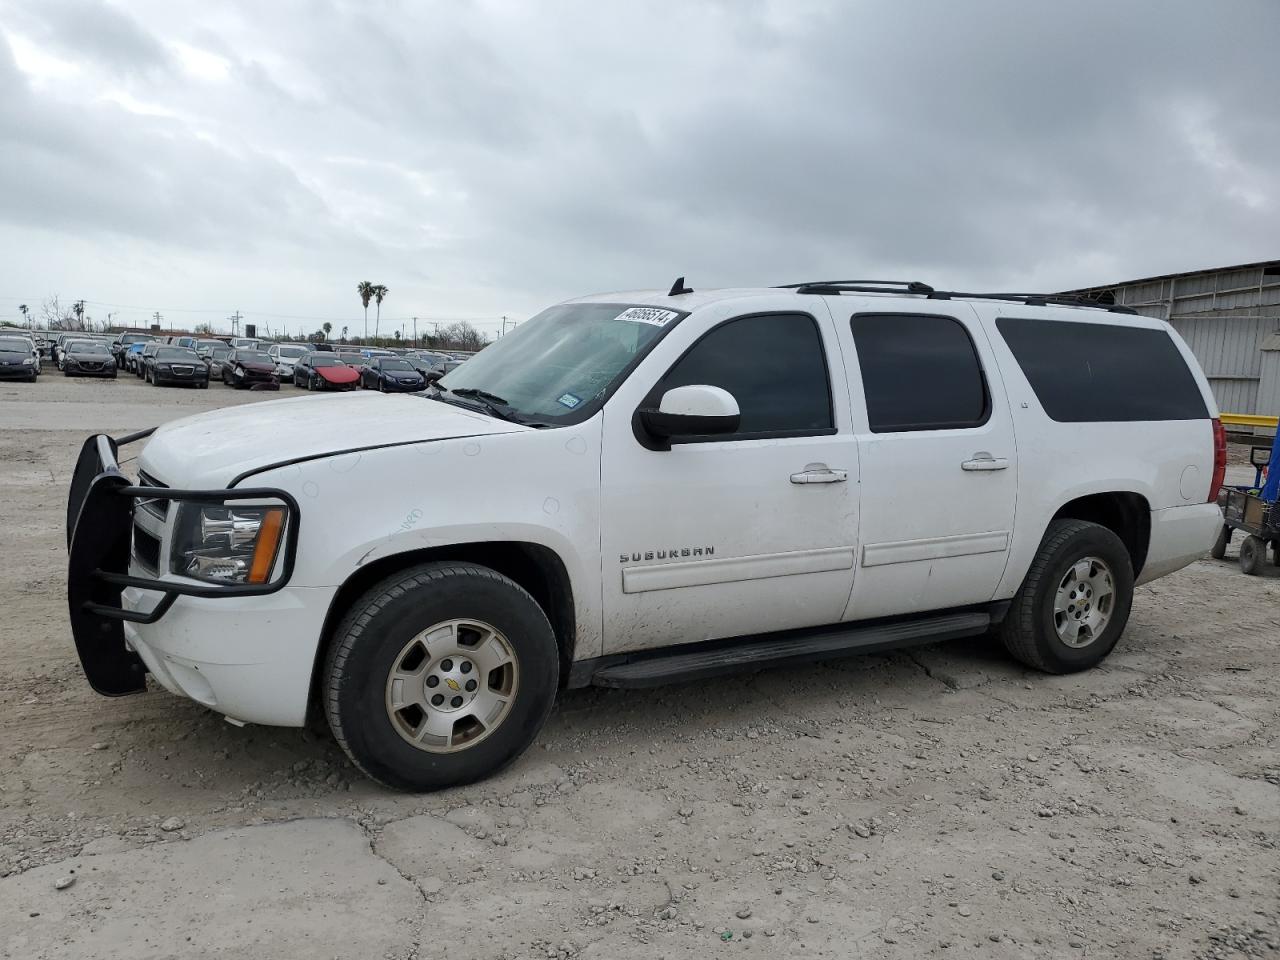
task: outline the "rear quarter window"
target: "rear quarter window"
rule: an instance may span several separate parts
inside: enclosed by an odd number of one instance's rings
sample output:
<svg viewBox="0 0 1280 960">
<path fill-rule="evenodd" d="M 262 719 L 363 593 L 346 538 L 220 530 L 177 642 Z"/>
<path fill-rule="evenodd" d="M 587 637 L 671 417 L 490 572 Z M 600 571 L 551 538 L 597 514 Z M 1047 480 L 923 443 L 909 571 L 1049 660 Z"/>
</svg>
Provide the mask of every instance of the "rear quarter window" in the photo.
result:
<svg viewBox="0 0 1280 960">
<path fill-rule="evenodd" d="M 1164 329 L 1081 322 L 1002 317 L 996 324 L 1049 418 L 1061 422 L 1119 422 L 1205 419 L 1209 415 L 1197 381 L 1168 332 Z"/>
</svg>

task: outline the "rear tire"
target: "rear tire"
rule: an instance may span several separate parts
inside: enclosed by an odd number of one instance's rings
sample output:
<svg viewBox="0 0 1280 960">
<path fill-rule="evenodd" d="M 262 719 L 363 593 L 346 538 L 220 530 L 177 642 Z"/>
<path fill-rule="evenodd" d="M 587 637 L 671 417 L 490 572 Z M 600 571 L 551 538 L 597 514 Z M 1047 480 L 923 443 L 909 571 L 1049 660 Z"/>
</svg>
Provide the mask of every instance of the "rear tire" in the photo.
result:
<svg viewBox="0 0 1280 960">
<path fill-rule="evenodd" d="M 1247 575 L 1257 575 L 1265 563 L 1266 545 L 1262 539 L 1254 535 L 1247 535 L 1240 544 L 1239 560 L 1242 571 Z"/>
<path fill-rule="evenodd" d="M 496 772 L 519 756 L 534 739 L 550 711 L 558 685 L 559 659 L 556 639 L 545 614 L 530 595 L 510 579 L 487 567 L 457 562 L 433 562 L 403 570 L 378 583 L 354 603 L 336 629 L 324 665 L 322 693 L 326 715 L 337 742 L 361 771 L 387 786 L 407 791 L 428 791 L 467 783 Z M 412 742 L 416 731 L 426 739 Z"/>
<path fill-rule="evenodd" d="M 1224 558 L 1226 553 L 1227 547 L 1231 539 L 1232 529 L 1228 526 L 1224 524 L 1221 528 L 1217 538 L 1210 552 L 1212 558 L 1220 560 Z"/>
<path fill-rule="evenodd" d="M 1111 652 L 1124 629 L 1130 613 L 1134 587 L 1131 561 L 1125 545 L 1111 530 L 1094 523 L 1071 519 L 1053 520 L 999 631 L 1007 651 L 1020 662 L 1048 673 L 1070 673 L 1093 667 Z"/>
</svg>

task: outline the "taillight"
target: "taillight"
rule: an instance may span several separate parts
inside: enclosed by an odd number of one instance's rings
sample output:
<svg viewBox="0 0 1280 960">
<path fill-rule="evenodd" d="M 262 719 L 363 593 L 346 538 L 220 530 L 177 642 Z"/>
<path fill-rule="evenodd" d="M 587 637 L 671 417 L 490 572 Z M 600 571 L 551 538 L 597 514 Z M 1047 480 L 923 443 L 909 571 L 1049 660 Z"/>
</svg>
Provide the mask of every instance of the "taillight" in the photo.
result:
<svg viewBox="0 0 1280 960">
<path fill-rule="evenodd" d="M 1212 419 L 1214 450 L 1214 464 L 1211 484 L 1207 502 L 1217 502 L 1219 488 L 1224 484 L 1227 461 L 1227 447 L 1225 430 L 1219 418 Z"/>
</svg>

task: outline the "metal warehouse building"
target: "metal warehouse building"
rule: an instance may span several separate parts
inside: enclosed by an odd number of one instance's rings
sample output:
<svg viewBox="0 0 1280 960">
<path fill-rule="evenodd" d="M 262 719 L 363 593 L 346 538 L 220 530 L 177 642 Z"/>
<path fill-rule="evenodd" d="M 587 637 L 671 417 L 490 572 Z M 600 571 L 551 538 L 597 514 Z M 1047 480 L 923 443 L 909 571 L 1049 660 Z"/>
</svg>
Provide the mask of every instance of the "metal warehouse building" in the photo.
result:
<svg viewBox="0 0 1280 960">
<path fill-rule="evenodd" d="M 1238 414 L 1280 415 L 1280 260 L 1152 277 L 1070 291 L 1071 295 L 1133 307 L 1140 314 L 1168 320 L 1195 353 L 1210 382 L 1221 411 Z"/>
</svg>

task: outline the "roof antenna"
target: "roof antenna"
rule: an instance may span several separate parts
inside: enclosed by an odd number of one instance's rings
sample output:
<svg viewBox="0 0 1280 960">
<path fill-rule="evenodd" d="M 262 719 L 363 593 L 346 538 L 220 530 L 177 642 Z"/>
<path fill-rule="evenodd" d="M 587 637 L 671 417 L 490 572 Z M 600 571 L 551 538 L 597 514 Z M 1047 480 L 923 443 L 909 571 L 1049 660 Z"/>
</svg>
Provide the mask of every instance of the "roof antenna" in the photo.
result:
<svg viewBox="0 0 1280 960">
<path fill-rule="evenodd" d="M 689 288 L 685 286 L 685 277 L 683 276 L 676 279 L 667 296 L 675 296 L 693 293 L 693 289 Z"/>
</svg>

